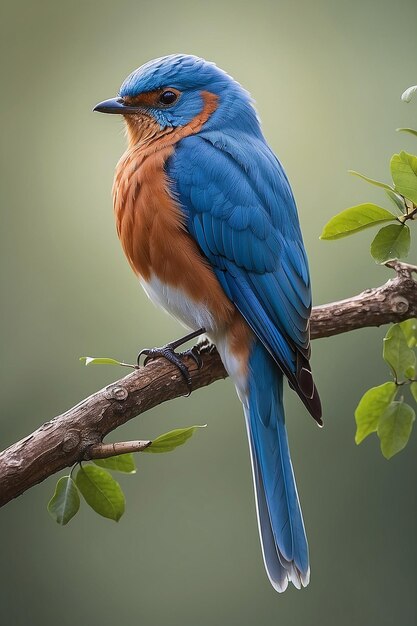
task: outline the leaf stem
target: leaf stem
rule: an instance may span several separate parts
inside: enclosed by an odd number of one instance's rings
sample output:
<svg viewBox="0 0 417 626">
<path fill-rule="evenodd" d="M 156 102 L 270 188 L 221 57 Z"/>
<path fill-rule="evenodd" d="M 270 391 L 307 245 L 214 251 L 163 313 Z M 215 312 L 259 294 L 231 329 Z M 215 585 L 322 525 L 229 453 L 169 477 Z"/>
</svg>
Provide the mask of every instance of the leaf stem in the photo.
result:
<svg viewBox="0 0 417 626">
<path fill-rule="evenodd" d="M 413 209 L 410 211 L 406 210 L 408 212 L 396 218 L 400 223 L 404 225 L 407 220 L 415 220 L 417 216 L 417 207 L 413 206 Z"/>
</svg>

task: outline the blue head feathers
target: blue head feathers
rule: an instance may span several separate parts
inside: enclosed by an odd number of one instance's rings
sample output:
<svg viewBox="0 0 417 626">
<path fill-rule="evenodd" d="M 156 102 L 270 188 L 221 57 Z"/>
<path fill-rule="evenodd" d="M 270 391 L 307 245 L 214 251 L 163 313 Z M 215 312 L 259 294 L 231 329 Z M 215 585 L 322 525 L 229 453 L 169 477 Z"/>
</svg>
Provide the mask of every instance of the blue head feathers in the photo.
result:
<svg viewBox="0 0 417 626">
<path fill-rule="evenodd" d="M 161 127 L 185 125 L 201 112 L 204 103 L 201 92 L 206 91 L 218 96 L 217 109 L 206 125 L 212 130 L 229 126 L 246 126 L 248 132 L 259 128 L 255 111 L 249 94 L 241 85 L 213 63 L 192 55 L 175 54 L 152 60 L 138 68 L 127 77 L 121 86 L 119 94 L 122 99 L 132 100 L 148 93 L 172 89 L 177 93 L 177 98 L 170 104 L 157 103 L 147 104 L 147 113 L 153 116 Z"/>
<path fill-rule="evenodd" d="M 213 63 L 192 55 L 175 54 L 152 60 L 146 63 L 131 73 L 122 84 L 120 91 L 121 96 L 132 96 L 170 86 L 182 90 L 204 89 L 210 87 L 219 91 L 235 81 Z"/>
</svg>

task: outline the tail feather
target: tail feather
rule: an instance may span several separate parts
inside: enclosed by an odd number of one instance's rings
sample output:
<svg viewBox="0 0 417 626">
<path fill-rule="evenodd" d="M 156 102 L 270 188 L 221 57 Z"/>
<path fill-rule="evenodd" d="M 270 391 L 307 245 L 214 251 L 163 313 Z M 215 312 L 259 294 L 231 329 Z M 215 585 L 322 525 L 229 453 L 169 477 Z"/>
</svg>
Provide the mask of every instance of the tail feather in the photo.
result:
<svg viewBox="0 0 417 626">
<path fill-rule="evenodd" d="M 263 346 L 257 342 L 253 348 L 249 363 L 249 375 L 248 396 L 244 404 L 253 471 L 259 529 L 265 566 L 272 584 L 277 591 L 285 591 L 290 580 L 297 588 L 308 585 L 310 572 L 309 567 L 308 547 L 290 456 L 283 409 L 282 386 L 282 374 Z"/>
</svg>

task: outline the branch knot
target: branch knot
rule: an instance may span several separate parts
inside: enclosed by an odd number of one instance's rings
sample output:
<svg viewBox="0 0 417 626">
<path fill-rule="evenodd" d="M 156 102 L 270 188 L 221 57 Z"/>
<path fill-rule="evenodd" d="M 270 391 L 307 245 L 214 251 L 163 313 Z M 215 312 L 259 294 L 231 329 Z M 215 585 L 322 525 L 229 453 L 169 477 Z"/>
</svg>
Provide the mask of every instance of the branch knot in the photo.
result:
<svg viewBox="0 0 417 626">
<path fill-rule="evenodd" d="M 409 301 L 405 298 L 401 296 L 393 296 L 390 301 L 393 309 L 393 310 L 398 313 L 403 314 L 407 312 L 409 308 Z"/>
<path fill-rule="evenodd" d="M 119 401 L 123 401 L 127 399 L 129 394 L 128 390 L 124 387 L 120 385 L 110 385 L 105 389 L 105 394 L 108 399 L 113 399 Z"/>
<path fill-rule="evenodd" d="M 69 452 L 78 447 L 81 441 L 81 437 L 78 431 L 73 429 L 67 431 L 64 437 L 62 445 L 62 450 L 65 452 Z"/>
</svg>

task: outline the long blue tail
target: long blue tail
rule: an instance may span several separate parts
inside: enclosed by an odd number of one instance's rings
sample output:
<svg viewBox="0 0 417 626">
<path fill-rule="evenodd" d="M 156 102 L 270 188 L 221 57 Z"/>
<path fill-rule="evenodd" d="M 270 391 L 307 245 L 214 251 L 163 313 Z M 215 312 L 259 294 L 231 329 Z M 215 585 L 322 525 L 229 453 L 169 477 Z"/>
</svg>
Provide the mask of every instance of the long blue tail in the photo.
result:
<svg viewBox="0 0 417 626">
<path fill-rule="evenodd" d="M 249 363 L 249 376 L 248 397 L 245 403 L 245 414 L 251 454 L 260 537 L 265 565 L 270 581 L 277 591 L 285 591 L 290 580 L 297 588 L 308 585 L 310 573 L 307 541 L 290 457 L 283 406 L 283 376 L 270 356 L 260 342 L 256 342 L 252 350 Z"/>
</svg>

